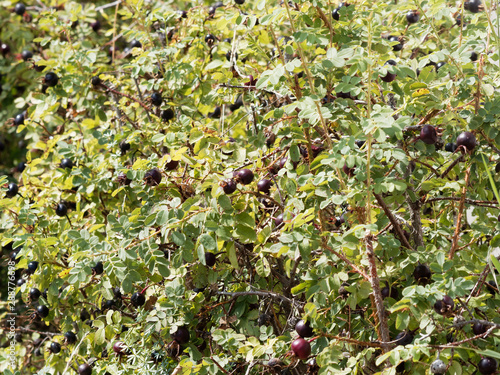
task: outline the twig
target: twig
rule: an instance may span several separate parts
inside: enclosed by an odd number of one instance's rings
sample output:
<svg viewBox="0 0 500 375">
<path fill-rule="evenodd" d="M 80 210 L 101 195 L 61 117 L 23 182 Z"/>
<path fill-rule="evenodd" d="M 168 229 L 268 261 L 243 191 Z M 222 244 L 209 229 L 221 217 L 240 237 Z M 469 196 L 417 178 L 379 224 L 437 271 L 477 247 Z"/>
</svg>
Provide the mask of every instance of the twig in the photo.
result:
<svg viewBox="0 0 500 375">
<path fill-rule="evenodd" d="M 210 358 L 223 373 L 228 374 L 230 373 L 222 367 L 213 357 L 212 355 Z"/>
<path fill-rule="evenodd" d="M 454 160 L 446 170 L 442 173 L 440 177 L 443 178 L 452 170 L 455 165 L 464 160 L 464 159 L 463 155 L 461 155 L 456 159 Z"/>
<path fill-rule="evenodd" d="M 478 279 L 478 280 L 475 285 L 471 292 L 467 298 L 466 303 L 467 304 L 471 298 L 475 296 L 478 292 L 479 293 L 481 288 L 484 283 L 485 280 L 490 271 L 490 268 L 487 264 Z"/>
<path fill-rule="evenodd" d="M 291 306 L 296 305 L 301 305 L 304 303 L 296 301 L 277 293 L 268 291 L 256 291 L 234 292 L 229 292 L 219 291 L 215 294 L 229 296 L 233 298 L 238 298 L 236 297 L 244 296 L 255 295 L 263 297 L 270 297 L 276 300 L 279 300 Z"/>
<path fill-rule="evenodd" d="M 380 194 L 374 193 L 373 192 L 374 197 L 375 197 L 389 219 L 395 229 L 398 236 L 402 244 L 406 247 L 411 250 L 413 250 L 413 249 L 406 238 L 406 237 L 398 222 L 385 202 Z"/>
<path fill-rule="evenodd" d="M 111 3 L 106 4 L 95 8 L 96 13 L 97 12 L 101 10 L 108 9 L 106 8 L 112 7 L 121 3 L 122 1 L 123 0 L 118 0 Z"/>
<path fill-rule="evenodd" d="M 88 333 L 85 333 L 80 341 L 76 347 L 75 347 L 70 356 L 67 360 L 67 364 L 64 370 L 62 375 L 66 374 L 67 371 L 71 363 L 72 359 L 76 352 L 77 354 L 79 349 L 79 348 L 82 343 L 87 336 L 91 332 L 86 332 Z"/>
<path fill-rule="evenodd" d="M 104 87 L 108 92 L 125 97 L 137 103 L 147 111 L 149 112 L 150 110 L 150 108 L 146 106 L 143 102 L 129 95 L 116 90 L 108 86 L 103 83 L 99 84 Z"/>
<path fill-rule="evenodd" d="M 326 245 L 324 245 L 325 248 L 332 253 L 341 259 L 351 267 L 354 271 L 362 276 L 365 280 L 369 281 L 370 277 L 360 268 L 352 262 L 343 254 L 339 252 L 338 252 Z"/>
<path fill-rule="evenodd" d="M 140 87 L 136 77 L 133 78 L 138 92 L 139 97 L 142 103 L 144 101 L 142 93 L 140 89 Z M 146 114 L 149 122 L 151 123 L 151 119 L 150 116 L 149 111 L 146 111 Z"/>
<path fill-rule="evenodd" d="M 324 13 L 321 8 L 322 7 L 316 6 L 316 9 L 320 17 L 328 28 L 330 32 L 331 35 L 334 35 L 335 33 L 331 23 L 327 16 Z"/>
<path fill-rule="evenodd" d="M 389 329 L 387 323 L 387 319 L 380 288 L 380 281 L 378 277 L 372 242 L 373 237 L 371 233 L 367 232 L 365 236 L 366 250 L 370 271 L 370 281 L 373 291 L 373 295 L 379 322 L 379 327 L 378 331 L 382 349 L 386 353 L 389 349 L 388 343 L 390 338 L 389 333 Z"/>
<path fill-rule="evenodd" d="M 453 259 L 457 246 L 458 242 L 458 238 L 460 231 L 461 227 L 461 223 L 465 202 L 465 198 L 468 184 L 469 184 L 470 175 L 470 171 L 471 167 L 469 166 L 466 171 L 465 182 L 462 191 L 462 196 L 459 205 L 459 210 L 452 244 L 449 255 L 449 259 Z"/>
<path fill-rule="evenodd" d="M 434 109 L 427 114 L 419 121 L 418 125 L 422 125 L 426 123 L 432 118 L 437 115 L 440 111 L 441 110 Z"/>
<path fill-rule="evenodd" d="M 61 336 L 62 334 L 60 333 L 46 332 L 34 330 L 22 327 L 18 327 L 20 328 L 15 328 L 14 331 L 26 332 L 35 333 L 42 335 L 54 337 L 55 336 Z"/>
<path fill-rule="evenodd" d="M 448 348 L 452 348 L 460 345 L 477 339 L 486 337 L 496 329 L 500 328 L 495 325 L 490 328 L 485 332 L 481 334 L 465 339 L 461 341 L 450 343 L 446 345 L 432 345 L 428 344 L 429 347 L 444 349 Z M 486 322 L 488 321 L 483 321 Z"/>
<path fill-rule="evenodd" d="M 498 208 L 498 203 L 495 201 L 486 201 L 476 200 L 465 198 L 464 197 L 464 202 L 468 204 L 480 206 L 485 206 L 493 208 Z M 463 198 L 453 197 L 436 197 L 434 198 L 430 198 L 426 199 L 426 202 L 443 201 L 461 201 L 462 199 Z"/>
<path fill-rule="evenodd" d="M 410 209 L 410 217 L 412 224 L 412 236 L 415 243 L 416 248 L 425 247 L 423 239 L 423 232 L 420 213 L 421 204 L 420 200 L 413 201 L 411 197 L 416 195 L 414 190 L 412 186 L 408 184 L 405 194 L 406 201 Z M 410 175 L 411 169 L 409 164 L 404 175 L 407 179 Z M 409 192 L 413 193 L 410 196 Z"/>
</svg>

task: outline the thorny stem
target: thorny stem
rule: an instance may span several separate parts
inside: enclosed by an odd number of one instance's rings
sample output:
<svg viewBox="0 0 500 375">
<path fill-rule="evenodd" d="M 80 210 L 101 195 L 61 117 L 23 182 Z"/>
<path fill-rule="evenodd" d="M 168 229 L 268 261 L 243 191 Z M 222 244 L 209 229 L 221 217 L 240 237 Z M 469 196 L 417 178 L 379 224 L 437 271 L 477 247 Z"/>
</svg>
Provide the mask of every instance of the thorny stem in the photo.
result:
<svg viewBox="0 0 500 375">
<path fill-rule="evenodd" d="M 398 222 L 392 213 L 380 194 L 373 193 L 374 197 L 375 197 L 389 219 L 391 223 L 395 229 L 398 236 L 402 244 L 406 247 L 411 250 L 413 250 L 406 237 Z"/>
<path fill-rule="evenodd" d="M 306 59 L 300 43 L 296 43 L 297 47 L 302 63 L 305 72 L 309 82 L 309 85 L 313 94 L 316 95 L 316 91 L 314 85 L 314 81 L 311 73 L 306 62 Z M 330 138 L 328 128 L 321 112 L 321 108 L 317 100 L 314 101 L 322 125 L 324 134 L 321 135 L 326 139 L 326 141 L 330 149 L 332 148 L 332 142 Z M 284 1 L 285 6 L 288 16 L 293 34 L 295 34 L 296 30 L 294 24 L 293 19 L 290 12 L 289 6 L 287 1 Z"/>
<path fill-rule="evenodd" d="M 366 184 L 367 188 L 367 223 L 371 225 L 371 155 L 373 136 L 373 131 L 368 134 L 367 139 L 367 146 L 366 150 L 367 154 L 367 162 L 366 166 L 367 176 Z M 367 22 L 368 28 L 368 44 L 367 48 L 368 54 L 368 59 L 370 62 L 368 65 L 367 95 L 366 115 L 369 122 L 371 115 L 371 77 L 372 73 L 371 68 L 371 47 L 372 41 L 371 24 L 373 12 L 371 12 Z"/>
<path fill-rule="evenodd" d="M 462 196 L 459 205 L 459 209 L 453 240 L 449 255 L 449 259 L 453 259 L 455 253 L 457 248 L 458 240 L 459 232 L 460 234 L 462 215 L 463 217 L 463 211 L 465 203 L 465 199 L 470 177 L 470 172 L 471 166 L 469 166 L 466 171 L 465 179 L 465 183 L 462 189 Z"/>
<path fill-rule="evenodd" d="M 369 281 L 371 279 L 370 278 L 367 273 L 352 262 L 343 254 L 339 252 L 338 252 L 326 245 L 323 245 L 325 249 L 326 249 L 335 255 L 349 265 L 354 271 L 362 276 L 365 280 Z"/>
<path fill-rule="evenodd" d="M 375 256 L 372 241 L 373 237 L 368 231 L 365 236 L 366 250 L 370 271 L 370 281 L 372 288 L 374 301 L 376 308 L 378 317 L 379 325 L 378 333 L 382 348 L 384 352 L 388 352 L 389 348 L 387 344 L 390 338 L 389 333 L 389 329 L 387 323 L 387 319 L 380 288 L 380 281 L 378 277 Z"/>
</svg>

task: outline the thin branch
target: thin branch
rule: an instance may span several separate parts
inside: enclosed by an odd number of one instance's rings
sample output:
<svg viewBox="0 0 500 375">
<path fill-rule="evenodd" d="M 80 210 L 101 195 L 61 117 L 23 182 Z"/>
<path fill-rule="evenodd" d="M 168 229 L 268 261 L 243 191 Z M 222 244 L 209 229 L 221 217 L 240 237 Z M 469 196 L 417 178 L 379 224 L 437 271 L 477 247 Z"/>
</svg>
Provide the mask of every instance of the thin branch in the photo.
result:
<svg viewBox="0 0 500 375">
<path fill-rule="evenodd" d="M 335 255 L 349 265 L 354 271 L 362 276 L 365 280 L 369 281 L 370 277 L 367 275 L 365 271 L 364 271 L 348 259 L 345 255 L 340 252 L 338 252 L 326 245 L 323 245 L 326 249 Z"/>
<path fill-rule="evenodd" d="M 256 291 L 234 292 L 229 292 L 219 291 L 215 294 L 220 295 L 229 296 L 235 298 L 242 296 L 247 296 L 254 295 L 264 297 L 270 297 L 274 299 L 285 303 L 291 306 L 296 305 L 302 305 L 303 303 L 294 300 L 277 293 L 268 291 Z"/>
<path fill-rule="evenodd" d="M 373 237 L 368 231 L 365 236 L 366 250 L 370 271 L 370 281 L 373 291 L 373 295 L 378 317 L 379 325 L 378 331 L 382 349 L 386 353 L 389 349 L 387 343 L 390 339 L 389 330 L 387 323 L 387 319 L 380 288 L 380 281 L 378 277 L 375 257 L 372 242 Z"/>
<path fill-rule="evenodd" d="M 385 202 L 380 194 L 374 193 L 373 192 L 374 197 L 375 197 L 389 219 L 396 231 L 396 233 L 402 244 L 406 247 L 411 250 L 413 250 L 413 249 L 406 238 L 406 237 L 398 222 Z"/>
<path fill-rule="evenodd" d="M 210 358 L 223 373 L 228 374 L 230 373 L 222 367 L 213 357 L 212 355 Z"/>
<path fill-rule="evenodd" d="M 500 328 L 500 326 L 495 325 L 495 326 L 490 327 L 487 331 L 481 334 L 465 339 L 461 341 L 450 343 L 446 345 L 432 345 L 428 344 L 428 346 L 435 348 L 445 349 L 448 348 L 453 348 L 462 344 L 478 339 L 487 337 L 490 334 L 496 329 Z M 482 321 L 479 322 L 486 322 L 492 324 L 489 322 L 480 320 Z M 475 321 L 469 321 L 469 325 L 470 323 Z"/>
<path fill-rule="evenodd" d="M 469 166 L 466 171 L 465 182 L 462 191 L 462 196 L 459 205 L 459 209 L 453 240 L 449 255 L 449 259 L 453 259 L 455 253 L 457 248 L 458 242 L 458 238 L 460 231 L 461 227 L 461 223 L 465 202 L 465 198 L 470 177 L 470 171 L 471 167 Z"/>
<path fill-rule="evenodd" d="M 112 7 L 121 3 L 122 1 L 123 0 L 118 0 L 111 3 L 105 4 L 101 6 L 95 8 L 95 11 L 98 12 L 105 9 Z"/>
<path fill-rule="evenodd" d="M 144 101 L 142 93 L 140 89 L 140 87 L 137 78 L 134 77 L 133 79 L 135 83 L 138 93 L 139 97 L 142 103 Z M 149 122 L 151 123 L 151 118 L 149 112 L 150 111 L 146 111 L 146 114 Z"/>
<path fill-rule="evenodd" d="M 498 202 L 494 201 L 486 201 L 476 200 L 465 198 L 464 199 L 464 203 L 473 205 L 490 207 L 493 208 L 498 208 Z M 455 197 L 436 197 L 434 198 L 430 198 L 426 199 L 426 202 L 443 201 L 461 201 L 462 199 L 463 198 Z"/>
<path fill-rule="evenodd" d="M 55 336 L 61 336 L 62 334 L 60 333 L 46 332 L 34 330 L 22 327 L 17 327 L 19 328 L 15 328 L 14 331 L 26 332 L 35 333 L 42 335 L 54 337 Z"/>
<path fill-rule="evenodd" d="M 446 170 L 442 173 L 440 177 L 443 178 L 453 169 L 455 165 L 464 160 L 464 159 L 463 155 L 461 155 L 456 159 L 454 160 Z"/>
</svg>

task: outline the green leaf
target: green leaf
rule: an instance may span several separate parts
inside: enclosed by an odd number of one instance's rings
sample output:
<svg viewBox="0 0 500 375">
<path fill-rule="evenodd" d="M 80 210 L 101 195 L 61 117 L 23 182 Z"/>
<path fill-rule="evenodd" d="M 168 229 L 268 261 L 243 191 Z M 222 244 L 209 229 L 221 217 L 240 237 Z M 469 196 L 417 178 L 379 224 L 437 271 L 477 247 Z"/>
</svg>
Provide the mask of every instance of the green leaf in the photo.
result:
<svg viewBox="0 0 500 375">
<path fill-rule="evenodd" d="M 106 342 L 105 333 L 105 328 L 99 328 L 96 332 L 94 338 L 95 343 L 98 345 L 102 345 Z"/>
<path fill-rule="evenodd" d="M 208 234 L 202 234 L 199 239 L 200 244 L 206 249 L 209 250 L 215 250 L 217 247 L 216 241 Z"/>
<path fill-rule="evenodd" d="M 262 277 L 268 277 L 270 274 L 271 270 L 269 264 L 269 263 L 265 257 L 259 259 L 256 264 L 256 270 L 258 275 Z"/>
<path fill-rule="evenodd" d="M 254 242 L 257 240 L 257 236 L 255 230 L 245 225 L 238 224 L 235 229 L 234 233 L 235 237 L 241 240 L 242 242 L 247 243 Z"/>
</svg>

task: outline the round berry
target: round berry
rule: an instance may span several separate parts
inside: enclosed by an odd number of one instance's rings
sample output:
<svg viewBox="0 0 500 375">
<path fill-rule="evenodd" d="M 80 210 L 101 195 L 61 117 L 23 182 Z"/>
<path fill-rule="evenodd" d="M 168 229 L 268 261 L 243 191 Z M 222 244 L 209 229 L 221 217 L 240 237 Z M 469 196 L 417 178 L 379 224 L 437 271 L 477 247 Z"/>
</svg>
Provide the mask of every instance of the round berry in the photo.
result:
<svg viewBox="0 0 500 375">
<path fill-rule="evenodd" d="M 486 282 L 485 285 L 487 289 L 490 293 L 494 295 L 494 294 L 498 293 L 499 290 L 495 281 L 493 280 Z"/>
<path fill-rule="evenodd" d="M 29 262 L 27 267 L 28 271 L 28 273 L 32 274 L 36 272 L 39 263 L 36 261 L 32 261 L 30 262 Z"/>
<path fill-rule="evenodd" d="M 304 360 L 308 358 L 311 353 L 311 346 L 309 342 L 303 338 L 298 338 L 292 342 L 291 348 L 294 354 L 299 358 Z"/>
<path fill-rule="evenodd" d="M 446 65 L 446 62 L 440 62 L 436 64 L 436 70 L 438 70 L 445 65 Z"/>
<path fill-rule="evenodd" d="M 217 259 L 215 254 L 211 252 L 206 252 L 205 255 L 205 261 L 207 266 L 212 267 L 216 264 L 216 261 Z"/>
<path fill-rule="evenodd" d="M 23 16 L 26 11 L 26 7 L 23 3 L 19 2 L 15 5 L 14 10 L 14 12 L 18 15 Z"/>
<path fill-rule="evenodd" d="M 8 184 L 8 190 L 6 191 L 6 195 L 8 198 L 12 198 L 18 194 L 18 185 L 12 182 Z"/>
<path fill-rule="evenodd" d="M 235 192 L 237 188 L 237 186 L 236 182 L 232 179 L 228 179 L 226 180 L 221 182 L 221 186 L 225 194 L 231 194 Z"/>
<path fill-rule="evenodd" d="M 267 179 L 262 179 L 257 183 L 257 187 L 258 191 L 269 195 L 270 193 L 270 189 L 272 185 L 272 184 L 271 180 Z"/>
<path fill-rule="evenodd" d="M 207 34 L 205 37 L 205 41 L 208 45 L 212 45 L 215 41 L 215 36 L 211 34 Z"/>
<path fill-rule="evenodd" d="M 395 80 L 397 76 L 395 73 L 387 72 L 387 73 L 385 76 L 381 77 L 381 80 L 388 83 L 393 81 Z M 396 62 L 393 60 L 389 60 L 383 65 L 387 65 L 396 66 Z"/>
<path fill-rule="evenodd" d="M 254 179 L 254 175 L 252 171 L 248 169 L 245 168 L 235 172 L 235 176 L 234 176 L 241 184 L 246 185 L 250 184 L 253 180 Z"/>
<path fill-rule="evenodd" d="M 390 297 L 394 299 L 397 299 L 399 296 L 399 294 L 396 288 L 395 287 L 391 287 L 387 285 L 385 287 L 381 289 L 381 294 L 383 299 Z"/>
<path fill-rule="evenodd" d="M 177 160 L 171 160 L 165 164 L 165 169 L 166 171 L 170 171 L 174 170 L 178 167 L 179 163 L 179 161 Z"/>
<path fill-rule="evenodd" d="M 178 327 L 178 329 L 172 334 L 172 338 L 179 344 L 181 345 L 186 344 L 189 342 L 190 338 L 190 334 L 187 328 L 185 327 Z"/>
<path fill-rule="evenodd" d="M 161 114 L 161 119 L 165 122 L 167 122 L 174 118 L 174 111 L 170 108 L 167 109 L 162 111 Z"/>
<path fill-rule="evenodd" d="M 477 13 L 480 11 L 481 1 L 479 0 L 471 0 L 473 1 L 468 1 L 464 2 L 464 8 L 472 13 Z"/>
<path fill-rule="evenodd" d="M 21 114 L 16 115 L 14 119 L 14 125 L 19 126 L 19 125 L 23 125 L 25 121 L 25 118 L 24 113 L 19 113 Z"/>
<path fill-rule="evenodd" d="M 124 140 L 120 142 L 119 146 L 122 153 L 126 153 L 131 147 L 130 143 L 129 143 Z"/>
<path fill-rule="evenodd" d="M 475 148 L 477 143 L 474 134 L 470 132 L 466 131 L 467 132 L 463 132 L 457 137 L 456 141 L 456 145 L 459 146 L 463 146 L 468 150 L 466 151 L 471 151 Z"/>
<path fill-rule="evenodd" d="M 431 272 L 429 268 L 425 265 L 420 264 L 416 266 L 413 273 L 414 278 L 418 281 L 426 279 L 430 279 L 431 275 Z"/>
<path fill-rule="evenodd" d="M 295 328 L 296 332 L 303 338 L 311 337 L 314 333 L 308 322 L 303 321 L 305 320 L 300 320 L 296 323 Z"/>
<path fill-rule="evenodd" d="M 9 45 L 5 43 L 1 43 L 0 46 L 0 52 L 1 52 L 3 56 L 8 55 L 6 54 L 10 53 L 10 49 L 11 50 Z"/>
<path fill-rule="evenodd" d="M 421 130 L 419 139 L 423 141 L 425 143 L 430 145 L 436 143 L 438 138 L 437 137 L 437 133 L 435 127 L 434 127 L 430 125 L 424 125 Z"/>
<path fill-rule="evenodd" d="M 127 177 L 126 173 L 122 172 L 120 172 L 117 178 L 117 182 L 121 185 L 124 185 L 129 186 L 132 181 Z"/>
<path fill-rule="evenodd" d="M 67 206 L 63 203 L 58 203 L 55 210 L 56 214 L 57 215 L 61 217 L 66 216 L 68 211 L 68 210 Z"/>
<path fill-rule="evenodd" d="M 99 20 L 95 20 L 97 21 L 91 23 L 90 25 L 94 32 L 98 32 L 100 30 L 102 25 L 101 24 Z"/>
<path fill-rule="evenodd" d="M 136 293 L 132 294 L 130 301 L 131 301 L 132 305 L 136 306 L 134 307 L 139 307 L 144 305 L 146 300 L 144 295 L 139 292 L 134 292 Z"/>
<path fill-rule="evenodd" d="M 86 309 L 83 309 L 80 314 L 80 317 L 81 321 L 86 321 L 90 319 L 91 317 L 89 313 Z"/>
<path fill-rule="evenodd" d="M 406 15 L 406 19 L 409 24 L 413 24 L 418 22 L 419 20 L 419 14 L 417 11 L 411 10 L 412 11 L 408 11 L 408 12 Z"/>
<path fill-rule="evenodd" d="M 162 175 L 160 171 L 156 168 L 150 169 L 152 170 L 147 171 L 144 177 L 144 179 L 145 183 L 149 186 L 155 186 L 159 185 L 162 179 Z"/>
<path fill-rule="evenodd" d="M 410 332 L 403 331 L 403 332 L 398 333 L 398 334 L 395 338 L 395 344 L 403 346 L 408 345 L 412 343 L 414 338 L 414 335 Z"/>
<path fill-rule="evenodd" d="M 73 168 L 73 164 L 72 160 L 68 158 L 63 158 L 60 163 L 60 167 L 64 169 L 71 169 Z"/>
<path fill-rule="evenodd" d="M 274 218 L 275 225 L 278 227 L 279 226 L 282 224 L 283 224 L 284 218 L 283 219 L 283 214 L 279 214 L 276 218 Z"/>
<path fill-rule="evenodd" d="M 431 373 L 436 374 L 444 374 L 446 371 L 447 367 L 445 363 L 441 360 L 440 359 L 436 359 L 431 365 L 430 367 Z"/>
<path fill-rule="evenodd" d="M 92 373 L 92 369 L 90 365 L 86 363 L 84 363 L 78 366 L 78 374 L 81 375 L 91 375 Z"/>
<path fill-rule="evenodd" d="M 130 49 L 135 48 L 142 48 L 142 43 L 137 40 L 132 40 L 129 45 L 129 47 Z"/>
<path fill-rule="evenodd" d="M 150 95 L 151 103 L 155 106 L 160 107 L 163 102 L 163 98 L 161 94 L 157 92 L 155 92 Z"/>
<path fill-rule="evenodd" d="M 103 267 L 103 263 L 100 261 L 98 261 L 92 268 L 93 273 L 96 273 L 94 274 L 99 275 L 103 273 L 104 272 Z"/>
<path fill-rule="evenodd" d="M 98 76 L 100 75 L 96 75 L 91 78 L 91 85 L 94 86 L 98 86 L 102 84 L 102 79 Z"/>
<path fill-rule="evenodd" d="M 59 353 L 61 350 L 61 346 L 60 344 L 56 342 L 52 342 L 50 346 L 50 351 L 55 354 Z"/>
<path fill-rule="evenodd" d="M 445 151 L 450 152 L 455 152 L 456 148 L 457 150 L 457 145 L 454 143 L 447 143 L 445 146 Z"/>
<path fill-rule="evenodd" d="M 331 15 L 332 13 L 332 18 L 337 21 L 341 20 L 340 19 L 340 15 L 339 10 L 341 8 L 336 8 L 332 11 Z"/>
<path fill-rule="evenodd" d="M 33 57 L 33 53 L 31 51 L 27 50 L 23 50 L 21 53 L 21 58 L 25 61 L 26 61 L 32 58 Z"/>
<path fill-rule="evenodd" d="M 38 305 L 36 309 L 37 314 L 42 318 L 44 318 L 48 316 L 49 314 L 49 310 L 47 306 L 43 305 Z"/>
<path fill-rule="evenodd" d="M 445 315 L 452 311 L 454 307 L 454 302 L 452 298 L 446 295 L 445 295 L 442 300 L 440 300 L 436 301 L 434 305 L 434 309 L 437 313 L 441 315 Z"/>
<path fill-rule="evenodd" d="M 477 322 L 473 324 L 472 329 L 475 335 L 479 335 L 484 333 L 487 331 L 488 327 L 488 326 L 483 324 L 479 322 Z"/>
<path fill-rule="evenodd" d="M 120 356 L 125 354 L 126 348 L 124 343 L 120 341 L 118 341 L 113 344 L 113 350 L 117 355 L 121 355 Z"/>
<path fill-rule="evenodd" d="M 77 341 L 77 337 L 76 334 L 71 331 L 69 331 L 65 333 L 65 339 L 67 344 L 73 344 Z"/>
<path fill-rule="evenodd" d="M 24 162 L 19 162 L 16 168 L 17 172 L 21 173 L 25 170 L 26 166 L 26 163 Z"/>
<path fill-rule="evenodd" d="M 470 57 L 471 61 L 473 61 L 473 62 L 478 60 L 478 54 L 474 51 L 472 51 Z"/>
<path fill-rule="evenodd" d="M 41 295 L 41 293 L 39 289 L 35 288 L 31 288 L 29 294 L 29 298 L 30 296 L 31 301 L 35 301 L 38 300 Z"/>
<path fill-rule="evenodd" d="M 488 357 L 486 357 L 481 359 L 477 366 L 478 369 L 481 374 L 486 375 L 494 374 L 496 372 L 498 365 L 496 360 L 492 358 Z"/>
<path fill-rule="evenodd" d="M 394 45 L 393 46 L 393 51 L 398 52 L 396 51 L 401 51 L 403 48 L 403 43 L 401 38 L 397 36 L 389 36 L 389 39 L 387 39 L 391 42 L 398 42 L 398 44 Z"/>
<path fill-rule="evenodd" d="M 44 84 L 49 87 L 53 87 L 56 86 L 59 80 L 59 78 L 56 73 L 52 72 L 47 72 L 45 75 L 44 80 Z"/>
</svg>

